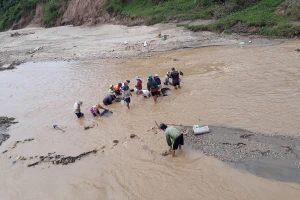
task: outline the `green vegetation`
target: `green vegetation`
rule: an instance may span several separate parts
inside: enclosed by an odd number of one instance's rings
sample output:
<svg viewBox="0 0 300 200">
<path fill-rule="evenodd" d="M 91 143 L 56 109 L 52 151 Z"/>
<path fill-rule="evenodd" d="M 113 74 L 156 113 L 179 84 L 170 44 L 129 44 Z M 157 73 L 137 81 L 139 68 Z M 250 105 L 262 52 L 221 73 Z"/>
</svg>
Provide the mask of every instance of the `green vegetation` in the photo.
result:
<svg viewBox="0 0 300 200">
<path fill-rule="evenodd" d="M 14 22 L 19 20 L 24 14 L 29 12 L 33 9 L 35 9 L 36 5 L 40 0 L 1 0 L 0 3 L 0 31 L 2 31 L 7 29 L 11 27 Z"/>
<path fill-rule="evenodd" d="M 45 27 L 50 27 L 55 25 L 57 19 L 63 14 L 64 8 L 67 4 L 67 0 L 49 0 L 45 7 L 45 11 L 42 20 L 42 22 Z"/>
<path fill-rule="evenodd" d="M 283 0 L 229 0 L 225 1 L 219 0 L 110 0 L 106 6 L 106 10 L 111 13 L 124 14 L 135 17 L 137 16 L 147 18 L 146 24 L 151 25 L 157 23 L 164 23 L 174 19 L 181 20 L 210 19 L 216 19 L 215 23 L 207 25 L 193 26 L 189 26 L 186 24 L 180 24 L 177 26 L 183 26 L 193 31 L 207 30 L 217 32 L 223 32 L 227 34 L 234 32 L 231 28 L 239 22 L 245 24 L 250 28 L 255 28 L 256 33 L 269 36 L 291 37 L 293 36 L 300 35 L 300 26 L 289 24 L 289 20 L 300 20 L 300 3 L 297 1 L 290 6 L 285 16 L 277 12 L 278 6 L 287 1 Z"/>
<path fill-rule="evenodd" d="M 61 16 L 64 6 L 67 5 L 67 0 L 0 0 L 0 31 L 3 31 L 8 29 L 23 16 L 28 17 L 26 18 L 32 19 L 34 16 L 34 11 L 38 3 L 45 3 L 45 11 L 43 17 L 42 22 L 45 27 L 49 27 L 55 25 L 56 20 Z"/>
<path fill-rule="evenodd" d="M 187 24 L 178 24 L 178 26 L 183 26 L 193 31 L 210 30 L 208 31 L 222 32 L 229 34 L 236 32 L 248 32 L 270 36 L 291 37 L 300 35 L 300 26 L 295 23 L 291 23 L 291 21 L 300 21 L 300 0 L 107 0 L 107 4 L 99 9 L 103 10 L 112 14 L 123 15 L 134 17 L 144 17 L 146 25 L 152 25 L 158 23 L 164 23 L 175 20 L 180 21 L 202 19 L 216 19 L 214 23 L 206 25 L 190 26 Z M 42 2 L 46 5 L 42 19 L 42 26 L 49 27 L 56 25 L 57 21 L 61 16 L 70 0 L 0 0 L 0 31 L 7 30 L 22 17 L 32 18 L 34 15 L 34 10 L 37 4 Z"/>
</svg>

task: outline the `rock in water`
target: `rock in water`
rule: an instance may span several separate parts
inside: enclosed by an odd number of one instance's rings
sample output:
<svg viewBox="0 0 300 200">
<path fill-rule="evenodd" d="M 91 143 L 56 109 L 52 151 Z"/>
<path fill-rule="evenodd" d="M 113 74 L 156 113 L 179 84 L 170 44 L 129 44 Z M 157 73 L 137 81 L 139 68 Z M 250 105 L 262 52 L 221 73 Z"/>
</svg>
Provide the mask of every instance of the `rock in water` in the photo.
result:
<svg viewBox="0 0 300 200">
<path fill-rule="evenodd" d="M 113 140 L 113 143 L 118 144 L 120 142 L 117 140 Z"/>
<path fill-rule="evenodd" d="M 170 153 L 170 151 L 166 150 L 160 154 L 163 156 L 168 156 Z"/>
</svg>

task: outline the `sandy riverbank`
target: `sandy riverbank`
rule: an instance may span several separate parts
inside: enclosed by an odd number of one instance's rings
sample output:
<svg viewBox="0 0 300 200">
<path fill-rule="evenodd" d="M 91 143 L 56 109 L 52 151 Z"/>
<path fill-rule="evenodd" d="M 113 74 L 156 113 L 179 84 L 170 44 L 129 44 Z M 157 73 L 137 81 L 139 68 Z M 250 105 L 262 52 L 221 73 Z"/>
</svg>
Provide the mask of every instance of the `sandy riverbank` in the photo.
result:
<svg viewBox="0 0 300 200">
<path fill-rule="evenodd" d="M 257 36 L 245 37 L 237 35 L 221 35 L 209 32 L 200 32 L 196 33 L 188 31 L 181 27 L 176 27 L 176 24 L 159 24 L 151 27 L 145 26 L 130 27 L 111 25 L 102 25 L 95 27 L 73 27 L 65 26 L 46 29 L 42 28 L 28 28 L 20 30 L 4 32 L 0 33 L 0 60 L 2 64 L 10 64 L 13 62 L 30 62 L 51 61 L 55 60 L 62 61 L 114 58 L 119 58 L 143 56 L 150 56 L 161 52 L 172 51 L 187 48 L 192 48 L 204 46 L 229 45 L 236 45 L 241 42 L 245 42 L 246 46 L 260 46 L 273 45 L 287 40 L 282 39 L 275 40 L 271 40 Z M 168 35 L 168 39 L 164 41 L 156 37 L 160 33 Z M 146 40 L 147 46 L 143 45 Z M 17 36 L 11 37 L 12 34 Z"/>
</svg>

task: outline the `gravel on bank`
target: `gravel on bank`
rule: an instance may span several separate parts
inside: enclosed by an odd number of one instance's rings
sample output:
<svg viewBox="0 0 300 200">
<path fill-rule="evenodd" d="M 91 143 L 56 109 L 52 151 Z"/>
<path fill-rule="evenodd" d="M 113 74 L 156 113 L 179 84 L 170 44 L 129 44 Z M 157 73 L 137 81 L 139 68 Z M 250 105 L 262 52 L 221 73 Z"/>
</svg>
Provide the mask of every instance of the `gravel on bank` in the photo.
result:
<svg viewBox="0 0 300 200">
<path fill-rule="evenodd" d="M 279 161 L 286 161 L 284 160 L 292 161 L 300 169 L 300 138 L 296 137 L 279 135 L 276 134 L 272 135 L 258 133 L 254 133 L 246 130 L 222 127 L 210 126 L 211 133 L 196 135 L 193 132 L 192 127 L 180 127 L 183 132 L 185 132 L 185 144 L 193 149 L 202 151 L 206 155 L 215 157 L 225 162 L 236 163 L 248 163 L 261 160 L 275 159 Z"/>
</svg>

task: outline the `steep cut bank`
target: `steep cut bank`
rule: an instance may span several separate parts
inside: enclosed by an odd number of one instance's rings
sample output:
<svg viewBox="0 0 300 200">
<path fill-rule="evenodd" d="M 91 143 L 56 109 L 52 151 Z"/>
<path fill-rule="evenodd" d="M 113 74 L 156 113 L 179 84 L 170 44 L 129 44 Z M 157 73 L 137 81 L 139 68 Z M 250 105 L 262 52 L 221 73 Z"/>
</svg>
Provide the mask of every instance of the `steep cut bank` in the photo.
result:
<svg viewBox="0 0 300 200">
<path fill-rule="evenodd" d="M 297 0 L 195 0 L 146 0 L 142 1 L 138 0 L 89 0 L 85 1 L 77 0 L 5 0 L 0 3 L 0 32 L 10 28 L 14 29 L 18 29 L 34 25 L 40 25 L 46 27 L 66 25 L 80 25 L 84 24 L 91 25 L 102 23 L 109 23 L 127 25 L 151 25 L 159 23 L 176 22 L 180 26 L 184 26 L 193 31 L 198 31 L 207 30 L 217 32 L 247 34 L 259 34 L 268 36 L 289 37 L 300 36 L 300 2 Z M 213 19 L 212 23 L 206 24 L 193 22 L 199 19 Z"/>
</svg>

